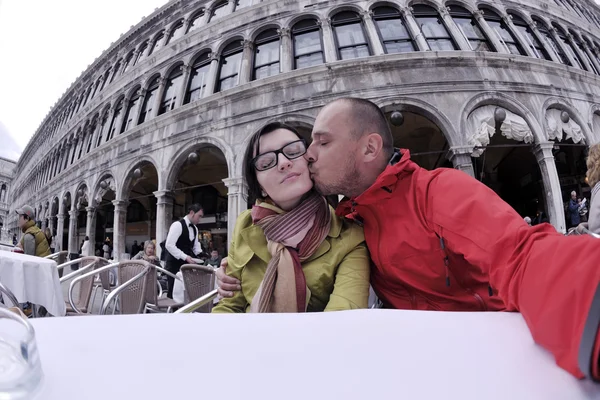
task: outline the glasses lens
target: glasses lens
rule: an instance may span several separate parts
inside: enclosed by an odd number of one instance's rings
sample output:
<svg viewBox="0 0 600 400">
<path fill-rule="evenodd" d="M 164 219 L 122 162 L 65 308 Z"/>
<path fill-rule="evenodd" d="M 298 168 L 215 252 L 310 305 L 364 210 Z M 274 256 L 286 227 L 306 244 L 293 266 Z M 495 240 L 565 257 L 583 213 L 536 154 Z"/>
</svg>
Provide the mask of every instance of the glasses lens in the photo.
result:
<svg viewBox="0 0 600 400">
<path fill-rule="evenodd" d="M 287 158 L 291 160 L 300 157 L 306 153 L 306 147 L 304 142 L 302 141 L 297 141 L 290 143 L 281 149 L 283 150 L 282 151 Z"/>
<path fill-rule="evenodd" d="M 255 168 L 259 171 L 263 171 L 271 168 L 275 166 L 277 161 L 276 154 L 273 152 L 269 152 L 271 153 L 266 153 L 258 156 L 255 160 L 254 165 L 255 163 Z"/>
</svg>

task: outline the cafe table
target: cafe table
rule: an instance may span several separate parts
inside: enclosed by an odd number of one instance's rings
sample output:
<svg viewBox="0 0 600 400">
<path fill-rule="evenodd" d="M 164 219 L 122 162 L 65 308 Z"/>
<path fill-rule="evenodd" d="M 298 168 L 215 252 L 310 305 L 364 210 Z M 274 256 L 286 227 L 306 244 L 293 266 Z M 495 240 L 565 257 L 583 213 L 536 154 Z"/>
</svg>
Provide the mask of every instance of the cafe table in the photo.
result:
<svg viewBox="0 0 600 400">
<path fill-rule="evenodd" d="M 157 314 L 50 318 L 33 320 L 45 378 L 35 398 L 47 400 L 86 399 L 245 399 L 309 400 L 314 399 L 392 399 L 579 400 L 600 399 L 600 385 L 588 380 L 578 380 L 556 365 L 552 355 L 534 343 L 522 316 L 517 313 L 476 313 L 387 310 L 355 310 L 329 313 L 283 314 Z"/>
<path fill-rule="evenodd" d="M 63 294 L 60 283 L 56 262 L 53 260 L 17 253 L 6 251 L 0 251 L 0 281 L 4 285 L 14 294 L 18 301 L 22 303 L 29 302 L 38 305 L 44 306 L 51 315 L 55 316 L 64 316 L 66 313 L 66 307 Z"/>
</svg>

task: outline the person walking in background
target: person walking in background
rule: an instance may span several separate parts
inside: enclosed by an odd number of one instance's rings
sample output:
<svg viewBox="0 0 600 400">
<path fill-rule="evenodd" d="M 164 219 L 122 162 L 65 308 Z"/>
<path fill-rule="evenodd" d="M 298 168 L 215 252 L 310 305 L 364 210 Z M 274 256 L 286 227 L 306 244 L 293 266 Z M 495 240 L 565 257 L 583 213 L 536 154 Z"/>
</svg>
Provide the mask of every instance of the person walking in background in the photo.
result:
<svg viewBox="0 0 600 400">
<path fill-rule="evenodd" d="M 89 238 L 90 237 L 86 236 L 81 248 L 81 255 L 83 256 L 87 256 L 91 255 L 90 252 L 90 243 Z"/>
<path fill-rule="evenodd" d="M 102 249 L 104 254 L 104 258 L 106 259 L 110 259 L 111 254 L 110 241 L 107 237 Z"/>
<path fill-rule="evenodd" d="M 182 219 L 172 223 L 168 233 L 165 246 L 167 251 L 166 260 L 166 269 L 174 274 L 178 272 L 183 264 L 196 264 L 193 258 L 202 253 L 202 249 L 198 240 L 198 231 L 196 226 L 203 216 L 203 207 L 199 204 L 192 204 L 188 209 L 188 214 Z M 173 292 L 174 278 L 168 276 L 168 290 L 167 297 L 172 298 Z"/>
<path fill-rule="evenodd" d="M 580 218 L 579 209 L 579 204 L 577 201 L 577 195 L 575 191 L 572 191 L 571 194 L 571 199 L 570 199 L 567 207 L 568 223 L 570 223 L 570 227 L 576 227 L 581 222 Z"/>
</svg>

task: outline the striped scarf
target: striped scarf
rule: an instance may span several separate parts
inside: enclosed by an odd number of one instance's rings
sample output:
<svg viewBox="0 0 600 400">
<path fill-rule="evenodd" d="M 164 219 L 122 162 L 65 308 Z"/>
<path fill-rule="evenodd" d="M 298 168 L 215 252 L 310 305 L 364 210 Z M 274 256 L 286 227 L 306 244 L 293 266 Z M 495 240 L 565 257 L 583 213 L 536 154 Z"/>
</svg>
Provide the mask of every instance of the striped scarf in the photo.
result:
<svg viewBox="0 0 600 400">
<path fill-rule="evenodd" d="M 254 206 L 251 213 L 254 224 L 260 226 L 263 230 L 267 239 L 267 245 L 271 258 L 267 266 L 266 272 L 250 307 L 250 312 L 305 312 L 310 298 L 310 292 L 306 285 L 306 280 L 300 264 L 314 254 L 329 232 L 331 221 L 330 209 L 325 198 L 312 191 L 304 201 L 291 211 L 286 212 L 270 204 L 262 202 Z"/>
</svg>

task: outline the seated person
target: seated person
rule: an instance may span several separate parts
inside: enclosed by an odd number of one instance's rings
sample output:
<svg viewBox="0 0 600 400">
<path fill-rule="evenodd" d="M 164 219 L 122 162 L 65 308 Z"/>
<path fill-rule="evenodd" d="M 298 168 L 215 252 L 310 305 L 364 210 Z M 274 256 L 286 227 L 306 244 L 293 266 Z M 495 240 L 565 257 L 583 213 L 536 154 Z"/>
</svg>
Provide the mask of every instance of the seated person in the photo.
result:
<svg viewBox="0 0 600 400">
<path fill-rule="evenodd" d="M 131 260 L 143 260 L 149 262 L 149 263 L 159 267 L 161 266 L 158 258 L 155 254 L 155 245 L 153 241 L 149 240 L 144 243 L 144 249 L 136 254 Z"/>
<path fill-rule="evenodd" d="M 244 160 L 244 174 L 251 200 L 256 199 L 255 206 L 238 217 L 229 252 L 227 273 L 240 281 L 241 289 L 230 298 L 222 299 L 212 311 L 218 313 L 327 311 L 366 308 L 369 294 L 369 257 L 365 244 L 362 228 L 337 217 L 325 198 L 314 191 L 304 154 L 307 148 L 305 142 L 296 130 L 284 124 L 275 122 L 266 126 L 251 138 Z"/>
</svg>

